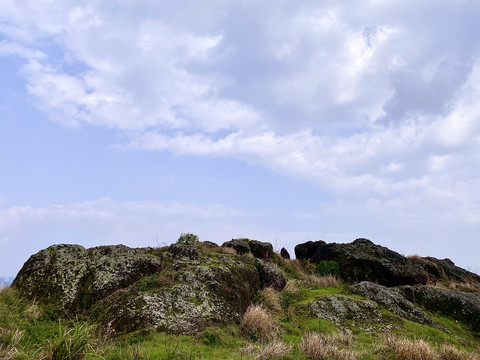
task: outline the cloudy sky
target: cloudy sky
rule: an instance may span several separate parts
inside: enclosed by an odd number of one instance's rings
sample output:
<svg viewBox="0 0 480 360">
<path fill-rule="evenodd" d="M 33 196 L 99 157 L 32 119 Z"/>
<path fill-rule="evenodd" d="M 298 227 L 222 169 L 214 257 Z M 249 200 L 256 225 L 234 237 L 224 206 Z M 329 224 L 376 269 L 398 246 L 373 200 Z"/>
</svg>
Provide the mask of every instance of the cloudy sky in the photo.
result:
<svg viewBox="0 0 480 360">
<path fill-rule="evenodd" d="M 284 246 L 291 252 L 298 242 L 321 239 L 346 243 L 363 236 L 406 255 L 448 257 L 462 267 L 480 271 L 480 40 L 480 2 L 456 0 L 395 1 L 391 0 L 341 1 L 226 0 L 222 1 L 98 0 L 1 0 L 0 7 L 0 275 L 13 277 L 31 254 L 54 243 L 77 243 L 87 246 L 122 243 L 131 246 L 154 246 L 173 243 L 183 231 L 195 233 L 203 240 L 221 242 L 241 236 L 272 242 L 277 250 Z"/>
</svg>

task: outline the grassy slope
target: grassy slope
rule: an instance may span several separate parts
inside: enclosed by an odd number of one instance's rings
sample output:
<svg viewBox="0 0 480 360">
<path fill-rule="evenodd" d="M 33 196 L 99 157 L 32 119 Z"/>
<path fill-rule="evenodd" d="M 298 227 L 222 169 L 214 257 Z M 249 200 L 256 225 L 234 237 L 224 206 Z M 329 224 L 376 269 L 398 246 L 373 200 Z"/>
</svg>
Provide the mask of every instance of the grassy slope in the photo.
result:
<svg viewBox="0 0 480 360">
<path fill-rule="evenodd" d="M 173 336 L 163 333 L 135 333 L 117 338 L 106 340 L 104 335 L 92 327 L 82 326 L 82 322 L 63 319 L 59 324 L 58 314 L 47 307 L 20 298 L 14 289 L 6 288 L 0 294 L 0 359 L 30 359 L 53 358 L 51 351 L 64 345 L 74 347 L 73 340 L 85 352 L 87 359 L 173 359 L 249 359 L 253 358 L 241 351 L 246 345 L 256 343 L 243 336 L 239 325 L 222 328 L 209 328 L 205 332 L 194 337 L 184 336 Z M 281 310 L 271 314 L 279 329 L 277 338 L 293 345 L 292 352 L 284 359 L 309 359 L 300 350 L 300 344 L 305 333 L 316 332 L 323 334 L 331 334 L 339 331 L 337 325 L 331 322 L 311 317 L 308 311 L 308 303 L 324 296 L 339 294 L 359 298 L 348 294 L 344 285 L 340 284 L 334 287 L 318 287 L 315 283 L 315 278 L 306 279 L 304 271 L 297 262 L 277 259 L 278 264 L 285 270 L 289 277 L 298 279 L 279 295 Z M 401 319 L 390 313 L 397 326 L 392 332 L 410 339 L 423 339 L 437 349 L 443 344 L 452 344 L 459 349 L 480 352 L 480 338 L 478 333 L 473 333 L 464 325 L 446 318 L 431 314 L 435 321 L 449 330 L 448 334 L 437 329 Z M 358 359 L 393 359 L 397 358 L 389 346 L 384 346 L 383 334 L 353 329 L 351 344 L 337 346 L 353 351 Z M 259 293 L 255 301 L 268 303 L 264 293 Z M 307 265 L 306 273 L 313 270 Z"/>
</svg>

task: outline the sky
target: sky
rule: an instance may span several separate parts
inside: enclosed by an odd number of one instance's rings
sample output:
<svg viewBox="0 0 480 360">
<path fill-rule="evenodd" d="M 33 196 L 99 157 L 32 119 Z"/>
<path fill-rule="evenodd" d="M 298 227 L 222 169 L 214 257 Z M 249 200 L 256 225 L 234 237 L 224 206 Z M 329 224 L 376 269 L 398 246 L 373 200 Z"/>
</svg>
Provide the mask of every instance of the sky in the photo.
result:
<svg viewBox="0 0 480 360">
<path fill-rule="evenodd" d="M 194 233 L 202 239 L 220 243 L 243 236 L 273 243 L 275 250 L 285 247 L 293 254 L 294 245 L 307 241 L 350 242 L 362 236 L 403 254 L 448 258 L 468 270 L 480 272 L 480 41 L 480 2 L 457 0 L 394 1 L 390 0 L 341 1 L 161 0 L 82 0 L 1 0 L 0 9 L 0 276 L 14 276 L 31 254 L 56 243 L 77 243 L 86 247 L 120 243 L 135 247 L 167 245 L 176 241 L 181 233 Z"/>
</svg>

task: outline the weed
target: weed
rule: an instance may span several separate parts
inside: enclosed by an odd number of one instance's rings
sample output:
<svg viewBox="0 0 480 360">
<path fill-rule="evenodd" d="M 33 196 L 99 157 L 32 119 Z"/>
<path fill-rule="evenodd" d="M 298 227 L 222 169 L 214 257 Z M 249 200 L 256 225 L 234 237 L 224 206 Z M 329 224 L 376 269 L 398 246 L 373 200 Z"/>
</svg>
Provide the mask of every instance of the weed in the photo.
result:
<svg viewBox="0 0 480 360">
<path fill-rule="evenodd" d="M 61 321 L 58 322 L 58 332 L 55 338 L 48 341 L 47 352 L 45 359 L 48 360 L 77 360 L 83 358 L 89 348 L 89 342 L 91 338 L 93 330 L 93 326 L 86 323 L 75 323 L 73 327 L 68 329 L 62 325 Z"/>
</svg>

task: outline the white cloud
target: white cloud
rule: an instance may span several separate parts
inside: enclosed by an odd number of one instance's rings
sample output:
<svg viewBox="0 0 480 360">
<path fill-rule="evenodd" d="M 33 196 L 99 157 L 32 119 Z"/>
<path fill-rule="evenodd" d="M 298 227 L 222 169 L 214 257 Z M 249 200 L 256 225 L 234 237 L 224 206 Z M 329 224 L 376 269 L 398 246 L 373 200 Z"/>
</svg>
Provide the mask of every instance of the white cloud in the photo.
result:
<svg viewBox="0 0 480 360">
<path fill-rule="evenodd" d="M 371 1 L 359 5 L 353 0 L 331 5 L 310 1 L 297 2 L 230 2 L 220 6 L 215 2 L 189 2 L 189 6 L 159 2 L 139 4 L 125 1 L 113 5 L 106 1 L 86 1 L 80 6 L 74 1 L 6 1 L 0 4 L 0 55 L 20 57 L 27 90 L 41 109 L 53 119 L 67 126 L 102 126 L 121 133 L 127 142 L 119 145 L 188 155 L 236 158 L 310 181 L 331 192 L 352 207 L 364 203 L 374 213 L 395 225 L 439 218 L 464 224 L 480 223 L 479 163 L 480 131 L 480 48 L 475 37 L 480 28 L 476 15 L 480 10 L 479 4 L 401 1 L 397 2 Z M 20 208 L 4 213 L 3 228 L 18 221 L 20 215 L 43 216 L 38 210 Z M 85 208 L 55 209 L 60 214 L 89 214 Z M 98 217 L 116 216 L 108 206 L 104 206 Z M 122 204 L 122 213 L 136 206 Z M 153 206 L 152 213 L 163 211 Z"/>
</svg>

